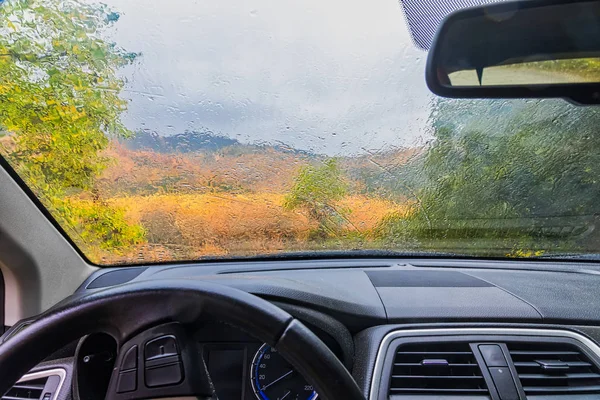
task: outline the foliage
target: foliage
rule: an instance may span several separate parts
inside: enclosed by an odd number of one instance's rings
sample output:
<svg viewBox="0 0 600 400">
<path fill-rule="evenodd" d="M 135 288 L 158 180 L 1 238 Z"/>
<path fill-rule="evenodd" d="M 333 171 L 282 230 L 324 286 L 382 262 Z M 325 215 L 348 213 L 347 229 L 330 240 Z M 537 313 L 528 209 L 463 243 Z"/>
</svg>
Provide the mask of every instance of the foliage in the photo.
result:
<svg viewBox="0 0 600 400">
<path fill-rule="evenodd" d="M 46 184 L 54 186 L 88 188 L 94 176 L 105 166 L 99 152 L 109 144 L 105 133 L 127 136 L 128 132 L 118 118 L 127 105 L 118 95 L 124 83 L 116 77 L 116 69 L 132 60 L 134 56 L 105 41 L 98 35 L 119 17 L 104 6 L 93 6 L 74 0 L 12 0 L 4 3 L 0 10 L 0 124 L 14 135 L 17 146 L 10 158 L 40 176 Z"/>
<path fill-rule="evenodd" d="M 110 142 L 108 136 L 126 136 L 130 134 L 120 121 L 120 115 L 126 108 L 126 102 L 118 96 L 124 84 L 115 74 L 118 68 L 132 61 L 136 55 L 128 53 L 102 38 L 103 31 L 117 21 L 119 16 L 104 5 L 91 5 L 78 0 L 7 0 L 0 5 L 0 125 L 11 137 L 12 145 L 1 148 L 7 159 L 51 210 L 55 211 L 59 220 L 74 223 L 84 242 L 100 238 L 104 246 L 132 244 L 139 240 L 139 228 L 126 229 L 119 210 L 110 210 L 99 201 L 88 207 L 77 209 L 65 202 L 64 197 L 75 189 L 93 190 L 94 179 L 106 166 L 107 161 L 101 154 Z M 107 217 L 107 221 L 100 221 L 100 216 Z M 97 226 L 86 226 L 93 221 Z"/>
<path fill-rule="evenodd" d="M 79 234 L 85 243 L 87 248 L 99 247 L 104 250 L 115 250 L 134 244 L 139 244 L 144 241 L 145 233 L 142 227 L 138 225 L 130 224 L 125 217 L 125 213 L 122 208 L 112 207 L 104 202 L 67 199 L 60 201 L 55 201 L 55 206 L 60 215 L 67 223 L 62 225 L 76 227 L 80 227 Z"/>
<path fill-rule="evenodd" d="M 526 254 L 537 255 L 546 250 L 573 248 L 577 233 L 585 229 L 580 226 L 591 222 L 600 209 L 597 199 L 600 195 L 600 137 L 594 134 L 600 121 L 600 111 L 594 108 L 578 108 L 563 102 L 547 101 L 483 102 L 466 104 L 442 99 L 434 112 L 435 141 L 427 154 L 424 167 L 429 183 L 420 190 L 414 213 L 407 217 L 391 217 L 380 225 L 381 234 L 393 238 L 405 239 L 411 237 L 426 241 L 445 241 L 463 239 L 463 244 L 480 242 L 493 253 L 494 247 L 512 249 L 509 254 Z M 461 117 L 461 112 L 466 110 L 473 114 Z M 558 226 L 564 229 L 560 232 L 552 231 Z M 502 116 L 503 123 L 498 123 L 497 117 Z"/>
<path fill-rule="evenodd" d="M 599 78 L 600 74 L 600 58 L 581 58 L 579 59 L 562 59 L 538 61 L 534 62 L 529 62 L 507 66 L 507 68 L 514 69 L 541 70 L 563 75 L 568 75 L 582 78 L 596 82 Z"/>
<path fill-rule="evenodd" d="M 337 160 L 332 158 L 327 160 L 320 166 L 309 165 L 302 168 L 295 180 L 293 187 L 284 200 L 284 208 L 291 210 L 299 208 L 306 210 L 311 218 L 319 224 L 317 235 L 334 235 L 339 228 L 346 220 L 345 216 L 346 210 L 336 208 L 334 202 L 341 199 L 347 194 L 349 184 L 345 181 Z"/>
</svg>

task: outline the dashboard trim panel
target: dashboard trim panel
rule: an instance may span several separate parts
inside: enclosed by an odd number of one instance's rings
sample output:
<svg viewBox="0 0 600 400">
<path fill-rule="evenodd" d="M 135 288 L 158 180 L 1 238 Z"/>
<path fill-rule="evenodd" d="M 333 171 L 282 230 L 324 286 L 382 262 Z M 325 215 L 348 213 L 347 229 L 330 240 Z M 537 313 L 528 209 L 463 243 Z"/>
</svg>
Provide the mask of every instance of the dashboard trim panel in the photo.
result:
<svg viewBox="0 0 600 400">
<path fill-rule="evenodd" d="M 429 329 L 417 329 L 395 330 L 387 334 L 381 342 L 378 349 L 369 390 L 369 399 L 374 400 L 379 398 L 381 388 L 377 382 L 381 382 L 382 378 L 384 361 L 391 343 L 394 339 L 405 337 L 426 336 L 478 335 L 495 335 L 528 336 L 557 337 L 568 338 L 578 341 L 583 346 L 600 358 L 600 346 L 590 339 L 583 335 L 574 331 L 554 329 L 512 328 L 433 328 Z"/>
<path fill-rule="evenodd" d="M 66 378 L 66 373 L 65 369 L 59 368 L 54 368 L 56 369 L 43 370 L 35 372 L 29 373 L 23 376 L 17 383 L 21 383 L 26 382 L 37 379 L 44 378 L 52 376 L 59 376 L 59 382 L 55 391 L 53 395 L 49 400 L 56 400 L 61 391 L 64 382 Z"/>
</svg>

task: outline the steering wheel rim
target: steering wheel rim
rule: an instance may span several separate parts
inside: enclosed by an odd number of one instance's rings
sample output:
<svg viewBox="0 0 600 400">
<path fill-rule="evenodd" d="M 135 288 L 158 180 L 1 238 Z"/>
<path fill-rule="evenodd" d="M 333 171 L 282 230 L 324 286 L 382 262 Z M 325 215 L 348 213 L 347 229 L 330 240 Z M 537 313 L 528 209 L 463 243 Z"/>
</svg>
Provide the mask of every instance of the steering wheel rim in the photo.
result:
<svg viewBox="0 0 600 400">
<path fill-rule="evenodd" d="M 22 376 L 46 357 L 73 341 L 91 333 L 104 332 L 113 336 L 118 343 L 119 352 L 124 351 L 121 346 L 135 335 L 165 322 L 179 322 L 183 324 L 190 324 L 206 317 L 227 323 L 276 348 L 315 388 L 321 398 L 328 399 L 365 400 L 356 383 L 344 366 L 322 341 L 300 322 L 278 307 L 258 297 L 234 288 L 194 279 L 174 279 L 170 280 L 133 282 L 83 295 L 71 297 L 40 316 L 35 322 L 0 346 L 0 369 L 3 375 L 0 380 L 0 393 L 4 393 Z"/>
</svg>

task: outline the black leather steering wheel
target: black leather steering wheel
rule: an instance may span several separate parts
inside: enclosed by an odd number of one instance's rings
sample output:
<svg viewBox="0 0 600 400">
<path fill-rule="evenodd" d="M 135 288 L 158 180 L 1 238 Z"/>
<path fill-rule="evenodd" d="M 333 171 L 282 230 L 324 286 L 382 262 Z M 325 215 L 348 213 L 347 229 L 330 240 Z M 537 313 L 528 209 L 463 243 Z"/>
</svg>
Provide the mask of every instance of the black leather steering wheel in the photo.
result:
<svg viewBox="0 0 600 400">
<path fill-rule="evenodd" d="M 180 280 L 144 281 L 124 284 L 66 300 L 42 315 L 32 324 L 0 346 L 0 393 L 4 393 L 22 376 L 47 356 L 82 336 L 97 332 L 104 332 L 113 336 L 118 344 L 119 351 L 106 398 L 111 400 L 187 396 L 211 399 L 214 395 L 214 389 L 196 343 L 192 340 L 189 327 L 202 320 L 217 320 L 234 326 L 277 349 L 305 378 L 316 390 L 320 397 L 325 399 L 364 400 L 362 393 L 348 371 L 324 343 L 300 322 L 284 311 L 265 300 L 234 288 L 192 279 Z M 166 336 L 174 338 L 180 351 L 179 360 L 184 380 L 179 384 L 148 389 L 138 381 L 137 388 L 144 387 L 143 391 L 136 390 L 121 394 L 115 391 L 126 353 L 138 344 L 142 346 L 157 337 Z M 136 375 L 143 376 L 143 358 L 136 358 Z"/>
</svg>

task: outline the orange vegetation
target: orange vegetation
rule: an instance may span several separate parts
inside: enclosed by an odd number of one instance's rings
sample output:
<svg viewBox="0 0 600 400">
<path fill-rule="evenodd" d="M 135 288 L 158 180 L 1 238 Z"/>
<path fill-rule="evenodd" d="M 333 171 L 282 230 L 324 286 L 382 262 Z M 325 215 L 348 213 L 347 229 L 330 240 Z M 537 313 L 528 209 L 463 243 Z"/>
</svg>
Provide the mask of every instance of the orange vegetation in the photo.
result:
<svg viewBox="0 0 600 400">
<path fill-rule="evenodd" d="M 228 254 L 261 254 L 293 249 L 302 250 L 309 234 L 317 226 L 302 211 L 286 211 L 282 206 L 284 195 L 271 193 L 249 194 L 207 193 L 205 194 L 161 194 L 155 195 L 118 197 L 107 200 L 110 204 L 125 210 L 127 219 L 132 223 L 138 223 L 145 227 L 148 244 L 136 248 L 132 254 L 128 254 L 129 259 L 137 257 L 141 261 L 157 261 L 174 259 L 197 258 L 204 256 L 216 256 Z M 374 227 L 381 218 L 392 212 L 406 212 L 407 206 L 384 200 L 355 195 L 346 197 L 337 204 L 339 208 L 347 209 L 348 229 L 366 232 Z"/>
<path fill-rule="evenodd" d="M 349 211 L 347 218 L 353 228 L 361 232 L 372 230 L 384 217 L 391 214 L 401 215 L 405 215 L 410 211 L 411 203 L 400 204 L 387 200 L 363 196 L 349 196 L 339 202 L 339 205 Z"/>
</svg>

